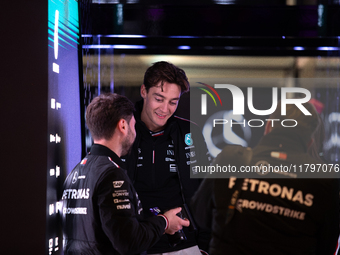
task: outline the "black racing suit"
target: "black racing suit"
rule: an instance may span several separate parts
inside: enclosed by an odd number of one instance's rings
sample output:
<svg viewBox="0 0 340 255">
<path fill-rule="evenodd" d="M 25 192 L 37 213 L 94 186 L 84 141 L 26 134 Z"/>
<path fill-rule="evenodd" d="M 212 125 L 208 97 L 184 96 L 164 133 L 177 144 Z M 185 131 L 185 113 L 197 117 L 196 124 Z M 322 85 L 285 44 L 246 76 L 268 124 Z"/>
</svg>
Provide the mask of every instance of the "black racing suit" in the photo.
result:
<svg viewBox="0 0 340 255">
<path fill-rule="evenodd" d="M 189 204 L 192 196 L 196 191 L 202 179 L 196 179 L 190 178 L 190 172 L 195 170 L 195 165 L 210 165 L 210 159 L 205 141 L 201 131 L 196 124 L 192 123 L 187 120 L 174 116 L 170 117 L 164 130 L 157 133 L 151 133 L 140 118 L 143 101 L 139 101 L 136 105 L 137 110 L 135 114 L 136 124 L 136 139 L 131 152 L 126 161 L 129 176 L 142 201 L 145 216 L 151 207 L 159 207 L 162 211 L 181 206 L 185 203 Z M 157 253 L 174 251 L 183 249 L 198 245 L 200 249 L 207 250 L 210 239 L 210 233 L 205 231 L 189 232 L 188 228 L 183 228 L 188 240 L 174 247 L 170 247 L 167 235 L 164 235 L 158 243 L 148 250 L 148 253 Z"/>
<path fill-rule="evenodd" d="M 271 179 L 261 177 L 244 179 L 242 183 L 234 214 L 229 223 L 225 225 L 229 202 L 235 186 L 235 178 L 225 179 L 205 179 L 193 199 L 192 207 L 197 223 L 204 227 L 212 229 L 212 240 L 210 246 L 210 254 L 257 254 L 262 255 L 283 254 L 315 254 L 322 255 L 333 254 L 336 247 L 339 230 L 339 192 L 337 179 L 310 178 L 306 179 L 286 177 L 278 179 L 278 174 L 269 173 Z M 317 164 L 321 162 L 307 155 L 306 141 L 302 141 L 299 135 L 288 131 L 285 135 L 274 130 L 263 137 L 258 146 L 253 149 L 253 157 L 250 163 L 251 167 L 260 163 L 274 166 L 285 165 Z M 284 157 L 278 158 L 272 152 L 280 152 Z M 225 158 L 225 165 L 231 159 Z"/>
<path fill-rule="evenodd" d="M 123 164 L 120 159 L 113 151 L 102 145 L 94 144 L 90 152 L 72 171 L 65 180 L 62 200 L 63 204 L 62 214 L 63 218 L 64 248 L 65 255 L 96 254 L 96 255 L 121 254 L 135 254 L 146 250 L 160 238 L 164 232 L 166 224 L 165 220 L 161 217 L 153 217 L 143 221 L 143 214 L 141 204 L 137 194 L 125 170 L 119 166 Z"/>
</svg>

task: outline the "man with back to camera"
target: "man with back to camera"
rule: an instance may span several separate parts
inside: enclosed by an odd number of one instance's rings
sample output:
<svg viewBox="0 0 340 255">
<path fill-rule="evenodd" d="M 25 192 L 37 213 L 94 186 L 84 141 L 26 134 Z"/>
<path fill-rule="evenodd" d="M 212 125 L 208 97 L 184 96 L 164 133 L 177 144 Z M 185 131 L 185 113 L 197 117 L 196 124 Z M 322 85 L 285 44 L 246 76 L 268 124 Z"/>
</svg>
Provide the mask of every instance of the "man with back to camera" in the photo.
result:
<svg viewBox="0 0 340 255">
<path fill-rule="evenodd" d="M 339 189 L 336 175 L 328 175 L 326 180 L 324 174 L 315 172 L 316 178 L 304 178 L 308 175 L 293 174 L 283 176 L 283 172 L 262 174 L 253 173 L 259 177 L 242 179 L 231 178 L 227 179 L 205 179 L 193 199 L 192 205 L 193 213 L 197 223 L 203 227 L 212 229 L 211 254 L 277 254 L 316 254 L 321 255 L 334 254 L 336 247 L 339 230 Z M 287 105 L 287 115 L 281 116 L 280 106 L 269 119 L 276 119 L 273 124 L 270 120 L 266 125 L 265 134 L 249 156 L 250 166 L 261 165 L 270 166 L 298 166 L 307 164 L 316 166 L 322 162 L 308 155 L 307 150 L 312 141 L 311 138 L 318 125 L 317 113 L 312 105 L 308 103 L 303 105 L 313 116 L 305 115 L 294 105 Z M 217 157 L 215 163 L 225 166 L 234 160 L 236 166 L 244 165 L 250 150 L 240 150 L 236 153 L 230 153 L 230 147 L 226 147 Z M 282 119 L 293 119 L 297 121 L 297 126 L 288 128 L 281 125 Z M 237 156 L 239 152 L 243 152 L 245 156 Z M 238 151 L 236 146 L 234 151 Z"/>
<path fill-rule="evenodd" d="M 127 158 L 126 162 L 129 174 L 140 197 L 145 211 L 156 206 L 163 211 L 190 203 L 190 199 L 200 184 L 200 179 L 190 179 L 190 172 L 196 164 L 209 165 L 210 161 L 207 151 L 207 147 L 200 129 L 195 125 L 187 120 L 174 116 L 181 95 L 189 90 L 189 83 L 184 71 L 171 63 L 161 61 L 155 63 L 147 69 L 140 92 L 143 99 L 136 104 L 136 139 L 131 153 Z M 199 230 L 194 232 L 185 227 L 184 230 L 187 240 L 177 244 L 167 235 L 162 236 L 161 240 L 148 250 L 148 254 L 201 254 L 200 250 L 207 250 L 210 239 L 210 233 Z"/>
<path fill-rule="evenodd" d="M 181 207 L 166 212 L 158 217 L 144 219 L 141 204 L 137 194 L 125 170 L 121 168 L 122 163 L 120 157 L 128 153 L 135 138 L 135 120 L 133 114 L 134 106 L 126 97 L 115 94 L 108 94 L 95 97 L 86 109 L 86 123 L 91 133 L 94 143 L 89 153 L 72 171 L 65 180 L 62 199 L 63 203 L 62 217 L 63 221 L 64 247 L 65 255 L 94 254 L 136 254 L 144 251 L 157 242 L 164 232 L 168 234 L 173 234 L 184 226 L 188 226 L 190 221 L 179 218 L 176 214 L 181 211 Z"/>
</svg>

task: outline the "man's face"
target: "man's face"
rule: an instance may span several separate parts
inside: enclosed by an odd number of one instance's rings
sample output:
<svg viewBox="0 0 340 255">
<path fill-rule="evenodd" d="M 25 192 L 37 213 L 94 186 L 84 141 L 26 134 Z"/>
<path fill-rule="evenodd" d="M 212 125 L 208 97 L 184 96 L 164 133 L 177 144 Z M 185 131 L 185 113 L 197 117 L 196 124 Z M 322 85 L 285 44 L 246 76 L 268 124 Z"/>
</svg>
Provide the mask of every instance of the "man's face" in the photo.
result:
<svg viewBox="0 0 340 255">
<path fill-rule="evenodd" d="M 128 128 L 128 133 L 125 140 L 123 141 L 122 146 L 122 156 L 127 154 L 129 153 L 134 142 L 136 136 L 135 125 L 135 119 L 133 115 L 129 123 Z"/>
<path fill-rule="evenodd" d="M 161 88 L 161 81 L 159 84 L 150 88 L 148 92 L 146 90 L 144 85 L 142 85 L 141 90 L 141 95 L 144 99 L 144 103 L 141 115 L 141 119 L 145 124 L 150 131 L 157 132 L 163 130 L 169 118 L 173 115 L 177 108 L 181 93 L 181 89 L 179 85 L 171 83 L 164 82 Z"/>
</svg>

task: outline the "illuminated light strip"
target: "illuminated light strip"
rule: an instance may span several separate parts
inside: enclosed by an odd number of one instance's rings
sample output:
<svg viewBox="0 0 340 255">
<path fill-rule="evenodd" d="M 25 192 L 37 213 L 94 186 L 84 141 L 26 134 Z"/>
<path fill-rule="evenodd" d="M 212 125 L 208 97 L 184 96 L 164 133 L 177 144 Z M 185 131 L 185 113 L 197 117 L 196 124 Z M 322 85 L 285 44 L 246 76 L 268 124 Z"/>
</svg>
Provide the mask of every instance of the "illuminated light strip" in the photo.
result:
<svg viewBox="0 0 340 255">
<path fill-rule="evenodd" d="M 82 37 L 90 38 L 91 37 L 99 37 L 116 38 L 147 38 L 147 36 L 143 35 L 131 35 L 127 34 L 121 35 L 104 35 L 98 34 L 100 35 L 83 34 Z M 199 38 L 201 37 L 195 36 L 169 36 L 166 38 Z"/>
<path fill-rule="evenodd" d="M 300 46 L 297 46 L 293 48 L 294 50 L 299 51 L 305 50 L 305 48 Z"/>
<path fill-rule="evenodd" d="M 107 1 L 99 0 L 93 0 L 92 3 L 93 4 L 119 4 L 119 0 L 105 0 Z"/>
<path fill-rule="evenodd" d="M 329 47 L 325 46 L 323 47 L 317 47 L 317 50 L 322 51 L 336 51 L 340 50 L 340 48 L 338 47 Z"/>
<path fill-rule="evenodd" d="M 146 36 L 144 35 L 107 35 L 104 37 L 113 38 L 146 38 Z"/>
<path fill-rule="evenodd" d="M 55 18 L 54 35 L 54 55 L 55 59 L 58 59 L 58 24 L 59 16 L 59 12 L 57 9 L 55 12 Z"/>
<path fill-rule="evenodd" d="M 215 4 L 226 5 L 234 4 L 235 2 L 235 0 L 214 0 Z"/>
<path fill-rule="evenodd" d="M 146 46 L 142 45 L 114 45 L 113 44 L 114 48 L 119 49 L 146 49 Z"/>
<path fill-rule="evenodd" d="M 169 36 L 169 38 L 200 38 L 197 36 Z"/>
<path fill-rule="evenodd" d="M 144 35 L 94 35 L 84 34 L 86 35 L 82 35 L 82 37 L 87 37 L 85 38 L 94 37 L 100 37 L 115 38 L 146 38 L 146 36 Z"/>
<path fill-rule="evenodd" d="M 86 49 L 145 49 L 148 48 L 144 45 L 84 45 L 83 48 Z"/>
<path fill-rule="evenodd" d="M 183 50 L 190 50 L 191 48 L 192 47 L 188 46 L 182 45 L 184 46 L 178 46 L 178 49 Z"/>
<path fill-rule="evenodd" d="M 85 38 L 86 36 L 86 38 L 95 37 L 106 37 L 102 35 L 92 35 L 88 34 L 84 34 L 80 36 Z"/>
</svg>

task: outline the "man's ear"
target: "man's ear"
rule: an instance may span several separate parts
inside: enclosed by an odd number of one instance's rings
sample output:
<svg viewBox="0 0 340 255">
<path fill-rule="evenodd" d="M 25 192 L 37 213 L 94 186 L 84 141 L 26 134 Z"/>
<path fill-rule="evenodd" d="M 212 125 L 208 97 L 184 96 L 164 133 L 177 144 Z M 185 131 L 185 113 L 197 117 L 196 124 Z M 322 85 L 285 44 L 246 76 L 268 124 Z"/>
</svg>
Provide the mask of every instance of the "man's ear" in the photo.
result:
<svg viewBox="0 0 340 255">
<path fill-rule="evenodd" d="M 140 91 L 141 97 L 145 99 L 147 95 L 147 93 L 145 85 L 143 84 L 141 87 Z"/>
<path fill-rule="evenodd" d="M 124 119 L 120 119 L 118 123 L 117 124 L 117 128 L 119 131 L 119 132 L 123 134 L 127 134 L 128 130 L 128 124 L 126 120 Z"/>
</svg>

